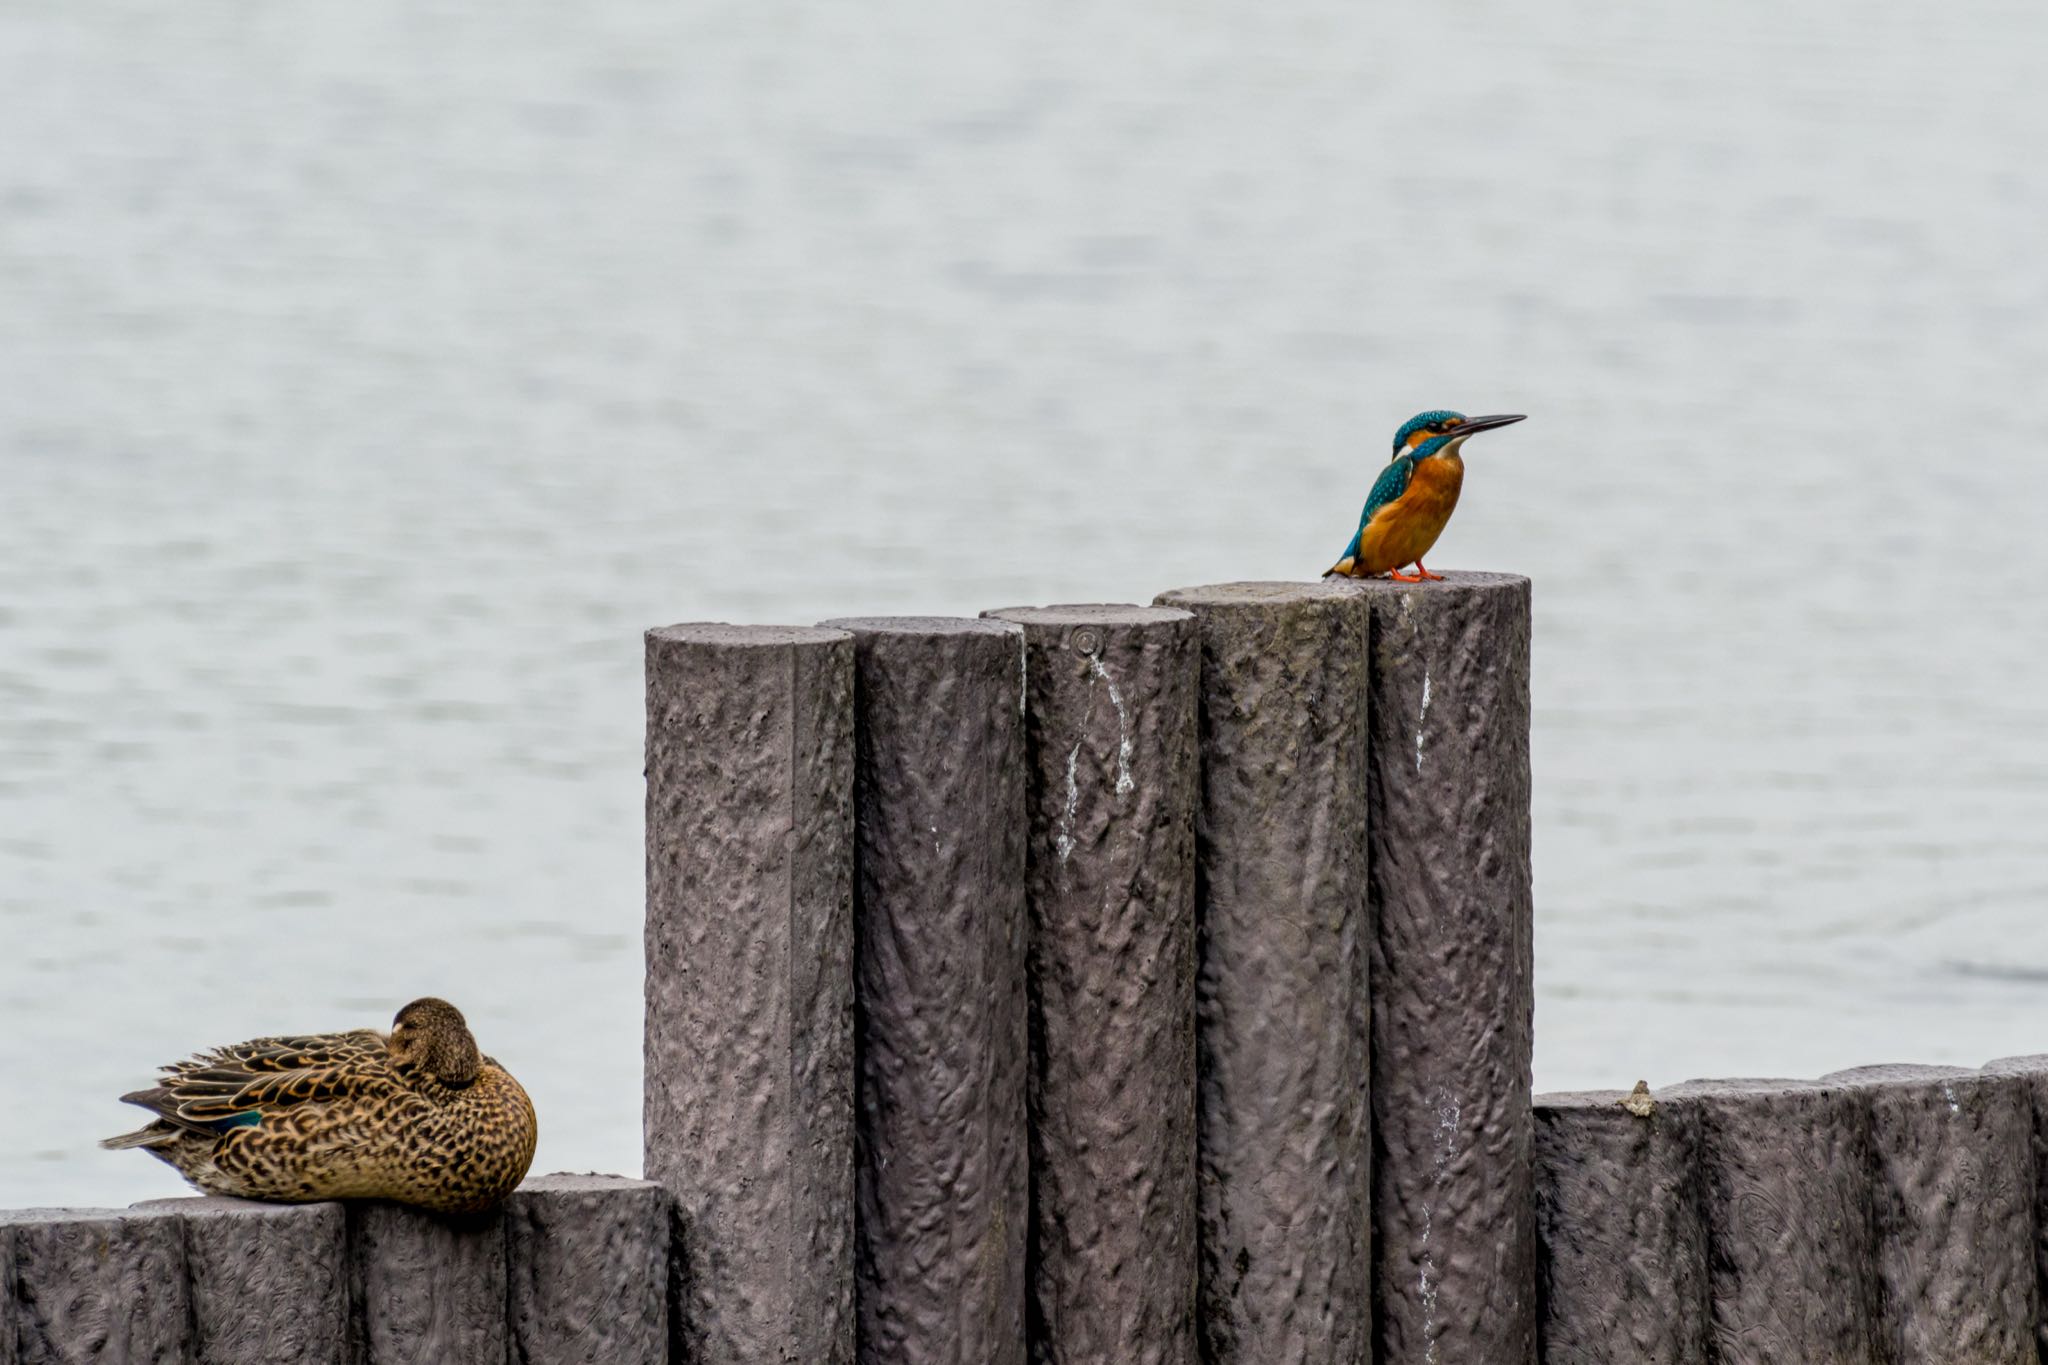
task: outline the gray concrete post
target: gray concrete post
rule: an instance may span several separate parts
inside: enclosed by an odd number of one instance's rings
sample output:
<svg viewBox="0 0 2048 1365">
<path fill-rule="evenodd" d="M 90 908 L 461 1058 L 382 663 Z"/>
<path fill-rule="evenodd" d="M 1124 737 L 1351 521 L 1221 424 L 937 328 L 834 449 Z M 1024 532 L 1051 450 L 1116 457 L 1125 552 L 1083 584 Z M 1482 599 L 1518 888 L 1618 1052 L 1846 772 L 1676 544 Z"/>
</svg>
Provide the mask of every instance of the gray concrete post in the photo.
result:
<svg viewBox="0 0 2048 1365">
<path fill-rule="evenodd" d="M 752 1365 L 772 1361 L 848 1365 L 852 1358 L 853 1058 L 852 1054 L 853 646 L 844 631 L 686 624 L 647 633 L 645 1171 L 677 1200 L 673 1348 L 693 1365 Z"/>
<path fill-rule="evenodd" d="M 18 1365 L 19 1315 L 17 1309 L 15 1286 L 16 1243 L 12 1224 L 0 1214 L 0 1365 Z"/>
<path fill-rule="evenodd" d="M 1193 956 L 1194 814 L 1198 782 L 1196 690 L 1199 662 L 1193 618 L 1185 612 L 1132 606 L 1068 606 L 989 613 L 1024 626 L 1028 661 L 1027 737 L 1031 812 L 1028 887 L 1032 1005 L 1032 1357 L 1043 1365 L 1194 1365 L 1196 1285 Z"/>
<path fill-rule="evenodd" d="M 1659 1108 L 1692 1114 L 1700 1129 L 1703 1215 L 1709 1238 L 1713 1328 L 1721 1359 L 1761 1365 L 1881 1361 L 1876 1280 L 1877 1249 L 1870 1200 L 1871 1153 L 1868 1106 L 1854 1089 L 1800 1080 L 1700 1080 L 1658 1092 Z"/>
<path fill-rule="evenodd" d="M 196 1357 L 208 1365 L 329 1365 L 347 1358 L 350 1338 L 350 1306 L 345 1213 L 340 1203 L 286 1205 L 208 1196 L 149 1201 L 135 1208 L 172 1213 L 183 1221 Z"/>
<path fill-rule="evenodd" d="M 518 1365 L 668 1365 L 668 1270 L 670 1198 L 658 1184 L 616 1176 L 556 1174 L 527 1180 L 504 1204 L 509 1298 L 506 1313 L 511 1361 Z"/>
<path fill-rule="evenodd" d="M 1950 1067 L 1879 1065 L 1832 1073 L 1822 1083 L 1852 1087 L 1870 1108 L 1874 1164 L 1872 1197 L 1878 1247 L 1879 1333 L 1895 1365 L 1972 1365 L 2037 1361 L 2031 1104 L 2023 1080 Z"/>
<path fill-rule="evenodd" d="M 2032 1191 L 2035 1203 L 2034 1236 L 2036 1275 L 2037 1314 L 2035 1333 L 2037 1349 L 2043 1361 L 2048 1361 L 2048 1053 L 2003 1058 L 1988 1063 L 1983 1069 L 1988 1074 L 2019 1079 L 2028 1098 L 2031 1114 Z"/>
<path fill-rule="evenodd" d="M 867 618 L 823 623 L 853 633 L 856 653 L 856 920 L 857 1194 L 855 1295 L 859 1358 L 870 1365 L 1024 1365 L 1028 1200 L 1024 742 L 1022 630 L 1005 622 L 944 618 Z"/>
<path fill-rule="evenodd" d="M 183 1227 L 176 1215 L 159 1210 L 31 1209 L 0 1211 L 0 1224 L 12 1232 L 16 1346 L 21 1365 L 106 1363 L 112 1365 L 181 1365 L 200 1360 L 193 1339 Z"/>
<path fill-rule="evenodd" d="M 356 1365 L 502 1365 L 506 1358 L 505 1316 L 507 1291 L 504 1226 L 501 1213 L 450 1217 L 379 1201 L 346 1204 L 349 1248 L 348 1269 L 355 1311 L 352 1335 Z"/>
<path fill-rule="evenodd" d="M 1202 1359 L 1219 1365 L 1366 1365 L 1372 1354 L 1370 1059 L 1367 715 L 1369 610 L 1356 593 L 1322 584 L 1242 583 L 1172 591 L 1155 601 L 1196 615 L 1201 641 L 1197 1016 Z"/>
<path fill-rule="evenodd" d="M 1540 1250 L 1539 1331 L 1542 1358 L 1553 1365 L 1716 1365 L 1710 1336 L 1707 1243 L 1699 1197 L 1697 1109 L 1659 1104 L 1650 1096 L 1647 1115 L 1624 1107 L 1621 1090 L 1540 1094 L 1534 1103 L 1535 1207 Z"/>
<path fill-rule="evenodd" d="M 1368 599 L 1372 613 L 1371 883 L 1376 922 L 1372 977 L 1376 1306 L 1381 1360 L 1532 1365 L 1536 1351 L 1531 1092 L 1533 985 L 1529 743 L 1530 583 L 1520 576 L 1455 572 L 1444 581 L 1407 586 L 1383 580 L 1346 580 L 1341 586 Z"/>
</svg>

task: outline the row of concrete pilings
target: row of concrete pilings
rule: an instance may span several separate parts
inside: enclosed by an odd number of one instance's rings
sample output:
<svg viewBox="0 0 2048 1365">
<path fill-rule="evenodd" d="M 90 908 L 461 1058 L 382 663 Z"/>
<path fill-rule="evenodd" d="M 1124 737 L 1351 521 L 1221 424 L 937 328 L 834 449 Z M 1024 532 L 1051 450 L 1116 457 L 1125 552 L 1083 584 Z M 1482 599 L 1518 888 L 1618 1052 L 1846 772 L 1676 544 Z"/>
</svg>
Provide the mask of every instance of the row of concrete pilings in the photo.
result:
<svg viewBox="0 0 2048 1365">
<path fill-rule="evenodd" d="M 1151 606 L 1069 606 L 781 628 L 686 624 L 647 633 L 646 1176 L 535 1180 L 492 1218 L 459 1224 L 383 1206 L 272 1208 L 190 1199 L 130 1210 L 0 1213 L 0 1365 L 49 1360 L 628 1362 L 632 1365 L 1433 1365 L 2036 1362 L 2047 1172 L 2048 1057 L 1983 1069 L 1872 1068 L 1811 1081 L 1694 1081 L 1623 1104 L 1624 1091 L 1531 1097 L 1530 586 L 1523 578 L 1462 573 L 1442 583 L 1235 584 L 1165 593 Z"/>
</svg>

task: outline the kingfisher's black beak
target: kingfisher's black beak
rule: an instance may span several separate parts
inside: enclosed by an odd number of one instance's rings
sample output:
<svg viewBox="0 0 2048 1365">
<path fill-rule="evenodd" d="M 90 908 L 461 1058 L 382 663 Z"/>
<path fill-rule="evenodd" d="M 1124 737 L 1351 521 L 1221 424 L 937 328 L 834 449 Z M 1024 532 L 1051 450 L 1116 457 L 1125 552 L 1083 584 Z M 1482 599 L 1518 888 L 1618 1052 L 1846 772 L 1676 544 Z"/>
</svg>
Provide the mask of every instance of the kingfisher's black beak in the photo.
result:
<svg viewBox="0 0 2048 1365">
<path fill-rule="evenodd" d="M 1504 414 L 1469 418 L 1454 430 L 1460 435 L 1468 435 L 1475 432 L 1504 426 L 1525 420 L 1526 414 Z"/>
</svg>

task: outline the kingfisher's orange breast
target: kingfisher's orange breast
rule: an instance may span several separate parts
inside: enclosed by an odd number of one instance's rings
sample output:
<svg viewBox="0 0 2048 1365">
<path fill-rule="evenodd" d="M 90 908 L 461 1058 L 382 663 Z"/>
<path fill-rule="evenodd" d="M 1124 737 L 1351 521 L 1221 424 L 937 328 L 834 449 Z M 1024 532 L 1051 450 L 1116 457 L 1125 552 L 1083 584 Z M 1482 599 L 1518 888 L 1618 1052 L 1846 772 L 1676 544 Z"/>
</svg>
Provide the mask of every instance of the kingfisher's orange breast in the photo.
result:
<svg viewBox="0 0 2048 1365">
<path fill-rule="evenodd" d="M 1432 548 L 1456 508 L 1465 468 L 1458 453 L 1446 451 L 1425 459 L 1416 464 L 1408 486 L 1400 497 L 1379 509 L 1361 533 L 1355 559 L 1359 572 L 1377 574 L 1416 562 Z"/>
</svg>

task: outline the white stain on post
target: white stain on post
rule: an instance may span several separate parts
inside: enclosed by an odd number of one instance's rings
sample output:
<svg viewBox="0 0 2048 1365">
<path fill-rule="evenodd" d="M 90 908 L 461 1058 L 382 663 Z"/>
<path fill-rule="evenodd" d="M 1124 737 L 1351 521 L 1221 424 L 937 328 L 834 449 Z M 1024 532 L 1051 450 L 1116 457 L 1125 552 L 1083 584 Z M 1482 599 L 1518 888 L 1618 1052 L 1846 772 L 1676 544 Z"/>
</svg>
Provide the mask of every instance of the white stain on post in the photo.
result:
<svg viewBox="0 0 2048 1365">
<path fill-rule="evenodd" d="M 1089 659 L 1092 678 L 1099 679 L 1106 684 L 1111 703 L 1117 714 L 1119 727 L 1117 795 L 1128 795 L 1135 786 L 1131 770 L 1132 745 L 1128 713 L 1120 691 L 1101 662 L 1099 655 L 1091 655 Z"/>
<path fill-rule="evenodd" d="M 1428 713 L 1431 703 L 1431 676 L 1426 664 L 1422 690 L 1422 696 L 1415 737 L 1415 770 L 1420 775 L 1423 765 L 1424 733 Z"/>
<path fill-rule="evenodd" d="M 1073 831 L 1078 805 L 1077 763 L 1081 743 L 1077 740 L 1068 755 L 1065 770 L 1066 791 L 1059 832 L 1055 840 L 1058 859 L 1062 866 L 1066 864 L 1075 846 Z"/>
</svg>

